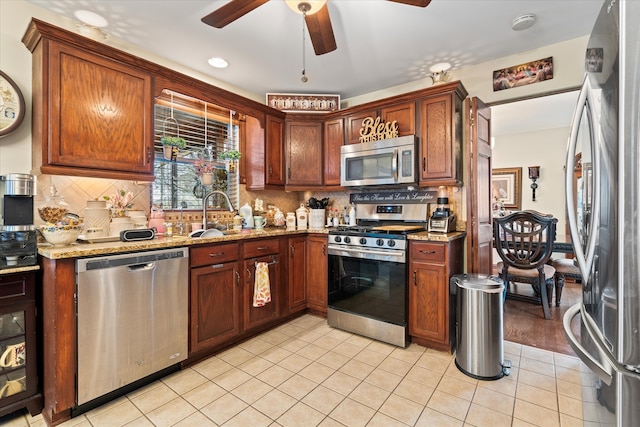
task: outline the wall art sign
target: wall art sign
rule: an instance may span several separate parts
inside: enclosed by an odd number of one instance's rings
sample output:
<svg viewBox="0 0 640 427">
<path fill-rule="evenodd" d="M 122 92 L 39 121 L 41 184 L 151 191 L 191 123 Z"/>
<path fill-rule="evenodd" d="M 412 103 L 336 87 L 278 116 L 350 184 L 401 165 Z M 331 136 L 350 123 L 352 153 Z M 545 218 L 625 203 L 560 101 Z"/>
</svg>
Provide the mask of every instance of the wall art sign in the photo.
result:
<svg viewBox="0 0 640 427">
<path fill-rule="evenodd" d="M 493 90 L 498 91 L 526 85 L 552 79 L 553 77 L 553 57 L 546 58 L 497 70 L 493 72 Z"/>
<path fill-rule="evenodd" d="M 492 170 L 492 199 L 496 201 L 501 201 L 505 209 L 521 210 L 521 197 L 522 189 L 521 180 L 522 168 L 497 168 Z"/>
<path fill-rule="evenodd" d="M 433 202 L 437 199 L 437 191 L 427 190 L 417 190 L 413 191 L 384 191 L 361 193 L 350 193 L 350 203 L 363 204 L 377 204 L 385 202 L 399 202 L 409 204 L 417 204 Z"/>
<path fill-rule="evenodd" d="M 15 130 L 23 120 L 25 111 L 25 104 L 23 96 L 19 88 L 13 80 L 7 75 L 0 70 L 0 138 Z"/>
<path fill-rule="evenodd" d="M 266 98 L 267 105 L 271 107 L 282 111 L 291 112 L 325 113 L 335 111 L 340 109 L 340 96 L 328 94 L 302 94 L 280 93 L 267 93 Z"/>
<path fill-rule="evenodd" d="M 384 123 L 380 117 L 372 118 L 374 117 L 367 117 L 362 122 L 362 126 L 360 130 L 360 137 L 359 139 L 361 143 L 389 139 L 398 137 L 399 134 L 398 129 L 399 129 L 397 121 L 395 120 L 391 122 Z"/>
</svg>

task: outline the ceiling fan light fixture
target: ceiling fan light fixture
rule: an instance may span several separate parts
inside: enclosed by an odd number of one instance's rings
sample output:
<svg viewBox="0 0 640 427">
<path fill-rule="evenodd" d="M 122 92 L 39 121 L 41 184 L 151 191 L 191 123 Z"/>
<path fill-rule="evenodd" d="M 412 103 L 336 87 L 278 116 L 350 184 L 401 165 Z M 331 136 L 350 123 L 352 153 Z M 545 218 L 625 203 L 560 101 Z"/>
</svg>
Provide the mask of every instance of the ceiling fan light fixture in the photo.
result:
<svg viewBox="0 0 640 427">
<path fill-rule="evenodd" d="M 295 12 L 301 14 L 311 15 L 316 13 L 326 4 L 327 0 L 285 0 L 287 5 Z"/>
<path fill-rule="evenodd" d="M 108 21 L 102 16 L 94 12 L 86 10 L 77 10 L 74 12 L 74 16 L 83 23 L 89 26 L 97 28 L 102 28 L 108 26 Z"/>
<path fill-rule="evenodd" d="M 209 59 L 208 58 L 208 62 L 212 67 L 222 69 L 227 68 L 229 65 L 228 61 L 223 58 L 217 57 L 213 57 Z"/>
<path fill-rule="evenodd" d="M 451 68 L 451 64 L 447 62 L 441 62 L 431 66 L 429 70 L 433 73 L 443 72 L 447 71 Z"/>
</svg>

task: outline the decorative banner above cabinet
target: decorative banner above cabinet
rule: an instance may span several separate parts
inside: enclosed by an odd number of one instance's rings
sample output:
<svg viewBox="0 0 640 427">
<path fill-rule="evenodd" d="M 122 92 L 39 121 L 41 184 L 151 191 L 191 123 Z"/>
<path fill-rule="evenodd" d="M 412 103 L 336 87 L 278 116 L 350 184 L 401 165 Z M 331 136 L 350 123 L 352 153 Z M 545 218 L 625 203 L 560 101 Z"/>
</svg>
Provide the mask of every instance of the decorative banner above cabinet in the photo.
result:
<svg viewBox="0 0 640 427">
<path fill-rule="evenodd" d="M 372 204 L 384 202 L 409 203 L 428 203 L 436 200 L 438 192 L 433 190 L 409 190 L 405 191 L 373 191 L 365 193 L 350 193 L 350 203 L 361 204 Z"/>
<path fill-rule="evenodd" d="M 318 94 L 301 94 L 279 93 L 267 93 L 266 98 L 267 105 L 271 107 L 282 111 L 289 112 L 324 113 L 340 110 L 340 95 Z"/>
<path fill-rule="evenodd" d="M 362 122 L 362 126 L 360 130 L 360 137 L 359 139 L 361 143 L 395 138 L 399 136 L 398 125 L 397 121 L 395 120 L 391 122 L 384 123 L 380 117 L 372 118 L 374 117 L 367 117 Z"/>
</svg>

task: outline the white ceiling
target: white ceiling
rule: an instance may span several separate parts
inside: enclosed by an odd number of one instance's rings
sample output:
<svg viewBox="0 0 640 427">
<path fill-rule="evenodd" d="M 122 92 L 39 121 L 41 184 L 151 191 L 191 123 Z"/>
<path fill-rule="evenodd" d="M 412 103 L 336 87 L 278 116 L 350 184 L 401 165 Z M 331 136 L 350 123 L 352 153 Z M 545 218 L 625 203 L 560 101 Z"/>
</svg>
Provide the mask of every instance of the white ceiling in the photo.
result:
<svg viewBox="0 0 640 427">
<path fill-rule="evenodd" d="M 260 96 L 268 92 L 317 93 L 338 94 L 344 99 L 427 77 L 431 66 L 439 62 L 448 61 L 457 69 L 589 34 L 603 0 L 433 0 L 427 8 L 420 8 L 383 0 L 330 0 L 328 5 L 338 49 L 317 57 L 306 35 L 306 73 L 309 78 L 307 83 L 301 83 L 302 57 L 302 17 L 287 7 L 283 0 L 272 0 L 222 29 L 212 28 L 199 20 L 229 0 L 26 0 L 72 19 L 74 10 L 83 9 L 97 12 L 106 18 L 110 24 L 103 30 L 110 36 L 134 44 L 151 53 L 210 76 L 217 80 Z M 511 20 L 525 13 L 534 13 L 539 17 L 535 26 L 517 33 L 511 29 Z M 230 62 L 230 67 L 224 70 L 213 69 L 206 62 L 211 56 L 222 56 Z"/>
</svg>

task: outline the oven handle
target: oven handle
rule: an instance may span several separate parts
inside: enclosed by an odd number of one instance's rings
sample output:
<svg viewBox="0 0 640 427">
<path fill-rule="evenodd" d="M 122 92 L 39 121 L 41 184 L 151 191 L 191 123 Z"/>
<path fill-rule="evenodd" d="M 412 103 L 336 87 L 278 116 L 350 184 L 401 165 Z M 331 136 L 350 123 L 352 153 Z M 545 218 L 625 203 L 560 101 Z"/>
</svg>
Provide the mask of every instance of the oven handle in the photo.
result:
<svg viewBox="0 0 640 427">
<path fill-rule="evenodd" d="M 335 253 L 332 254 L 332 250 L 343 252 L 349 252 L 354 254 L 369 255 L 374 255 L 391 256 L 400 258 L 404 258 L 405 254 L 404 251 L 394 251 L 388 252 L 378 251 L 370 249 L 362 250 L 364 249 L 342 247 L 338 247 L 329 245 L 328 247 L 330 255 L 338 255 Z"/>
</svg>

